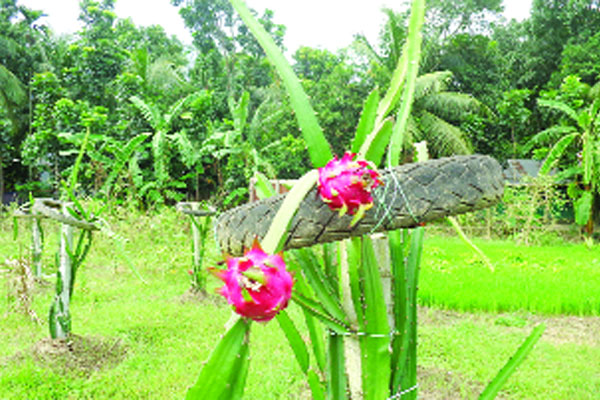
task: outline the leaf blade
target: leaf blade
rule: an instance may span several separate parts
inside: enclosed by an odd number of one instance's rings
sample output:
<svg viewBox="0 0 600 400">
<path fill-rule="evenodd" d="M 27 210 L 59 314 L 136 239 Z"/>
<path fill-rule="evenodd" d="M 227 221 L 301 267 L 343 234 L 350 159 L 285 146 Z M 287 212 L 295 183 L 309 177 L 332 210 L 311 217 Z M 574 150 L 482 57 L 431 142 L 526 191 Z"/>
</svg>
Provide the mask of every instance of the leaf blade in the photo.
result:
<svg viewBox="0 0 600 400">
<path fill-rule="evenodd" d="M 270 254 L 274 254 L 280 251 L 287 236 L 288 228 L 301 203 L 307 194 L 317 182 L 318 174 L 318 170 L 311 170 L 298 180 L 286 196 L 275 216 L 267 233 L 261 242 L 264 251 Z"/>
<path fill-rule="evenodd" d="M 265 52 L 267 56 L 279 74 L 285 86 L 290 97 L 291 106 L 294 110 L 308 149 L 311 161 L 314 167 L 323 167 L 327 162 L 333 158 L 329 145 L 317 120 L 315 112 L 303 87 L 279 48 L 263 27 L 255 18 L 242 0 L 230 0 L 231 3 L 249 29 L 253 34 Z"/>
<path fill-rule="evenodd" d="M 355 154 L 359 152 L 367 136 L 375 127 L 375 121 L 377 114 L 377 108 L 379 101 L 379 92 L 376 87 L 369 95 L 365 101 L 361 114 L 357 128 L 356 133 L 351 145 L 351 152 Z"/>
<path fill-rule="evenodd" d="M 415 83 L 418 72 L 422 38 L 421 28 L 424 22 L 425 8 L 424 0 L 414 0 L 412 3 L 409 27 L 409 32 L 406 47 L 406 52 L 402 52 L 407 56 L 406 80 L 402 91 L 400 108 L 397 114 L 397 121 L 394 127 L 389 147 L 387 166 L 392 167 L 398 165 L 403 142 L 403 136 L 411 110 L 414 97 Z"/>
<path fill-rule="evenodd" d="M 284 309 L 277 314 L 276 318 L 288 341 L 290 346 L 292 349 L 300 367 L 303 373 L 307 374 L 309 366 L 309 354 L 306 345 L 292 320 Z"/>
<path fill-rule="evenodd" d="M 224 398 L 229 392 L 228 385 L 236 366 L 239 366 L 238 361 L 238 355 L 243 354 L 246 350 L 243 348 L 248 345 L 245 341 L 246 336 L 249 331 L 251 324 L 240 317 L 238 320 L 229 330 L 214 349 L 208 361 L 201 370 L 199 377 L 195 384 L 189 389 L 186 395 L 186 400 L 208 400 Z"/>
<path fill-rule="evenodd" d="M 391 355 L 388 349 L 390 344 L 389 328 L 381 278 L 372 240 L 369 236 L 364 236 L 362 244 L 362 268 L 364 283 L 364 323 L 360 328 L 367 334 L 360 337 L 362 375 L 364 396 L 365 400 L 386 399 L 389 395 L 390 369 Z"/>
<path fill-rule="evenodd" d="M 489 400 L 494 399 L 502 386 L 515 371 L 533 349 L 535 345 L 540 338 L 546 328 L 545 324 L 541 324 L 536 327 L 511 358 L 502 368 L 495 377 L 486 387 L 479 397 L 480 400 Z"/>
</svg>

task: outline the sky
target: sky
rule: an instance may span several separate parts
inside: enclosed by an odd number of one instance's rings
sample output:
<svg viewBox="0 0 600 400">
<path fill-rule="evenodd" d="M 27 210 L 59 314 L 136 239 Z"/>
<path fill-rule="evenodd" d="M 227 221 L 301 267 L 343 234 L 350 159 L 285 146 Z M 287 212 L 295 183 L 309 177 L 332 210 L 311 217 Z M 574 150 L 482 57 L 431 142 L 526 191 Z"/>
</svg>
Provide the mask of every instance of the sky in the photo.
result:
<svg viewBox="0 0 600 400">
<path fill-rule="evenodd" d="M 301 1 L 281 0 L 246 0 L 248 6 L 255 9 L 261 14 L 264 9 L 268 8 L 274 11 L 274 22 L 286 26 L 284 45 L 292 53 L 301 45 L 335 51 L 348 45 L 352 42 L 354 34 L 359 33 L 365 34 L 369 41 L 376 43 L 379 31 L 385 19 L 381 9 L 385 7 L 395 9 L 404 2 L 400 0 L 372 0 L 368 2 L 361 0 L 305 0 Z M 119 18 L 131 17 L 136 25 L 147 26 L 155 24 L 162 25 L 167 33 L 178 36 L 183 43 L 191 44 L 191 36 L 178 14 L 177 9 L 170 4 L 170 0 L 116 0 L 115 12 Z M 18 3 L 32 9 L 41 10 L 47 15 L 41 21 L 51 26 L 55 33 L 72 33 L 78 30 L 79 0 L 18 0 Z M 529 15 L 532 0 L 504 0 L 505 18 L 522 20 Z"/>
</svg>

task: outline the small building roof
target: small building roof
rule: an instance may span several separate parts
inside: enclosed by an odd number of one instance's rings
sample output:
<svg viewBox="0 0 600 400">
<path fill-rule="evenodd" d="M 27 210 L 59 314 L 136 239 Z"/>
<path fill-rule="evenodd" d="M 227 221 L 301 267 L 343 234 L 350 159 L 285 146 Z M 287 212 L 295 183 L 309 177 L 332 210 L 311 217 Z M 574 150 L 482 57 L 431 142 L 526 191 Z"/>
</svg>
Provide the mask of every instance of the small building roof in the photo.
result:
<svg viewBox="0 0 600 400">
<path fill-rule="evenodd" d="M 509 159 L 507 162 L 507 167 L 503 171 L 504 178 L 508 183 L 519 184 L 527 183 L 525 178 L 528 177 L 533 178 L 537 177 L 540 169 L 542 165 L 542 161 L 529 159 Z"/>
</svg>

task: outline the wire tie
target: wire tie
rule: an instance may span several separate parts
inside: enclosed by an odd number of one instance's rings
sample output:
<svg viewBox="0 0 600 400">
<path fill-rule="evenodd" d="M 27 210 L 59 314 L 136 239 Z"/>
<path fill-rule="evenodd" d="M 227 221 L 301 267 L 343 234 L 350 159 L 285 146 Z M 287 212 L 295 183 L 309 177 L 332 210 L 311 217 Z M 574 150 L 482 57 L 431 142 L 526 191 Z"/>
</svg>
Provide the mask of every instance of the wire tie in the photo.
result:
<svg viewBox="0 0 600 400">
<path fill-rule="evenodd" d="M 418 386 L 418 383 L 413 386 L 407 389 L 397 393 L 387 399 L 388 400 L 394 400 L 399 399 L 405 394 L 407 394 L 417 389 L 419 385 Z"/>
</svg>

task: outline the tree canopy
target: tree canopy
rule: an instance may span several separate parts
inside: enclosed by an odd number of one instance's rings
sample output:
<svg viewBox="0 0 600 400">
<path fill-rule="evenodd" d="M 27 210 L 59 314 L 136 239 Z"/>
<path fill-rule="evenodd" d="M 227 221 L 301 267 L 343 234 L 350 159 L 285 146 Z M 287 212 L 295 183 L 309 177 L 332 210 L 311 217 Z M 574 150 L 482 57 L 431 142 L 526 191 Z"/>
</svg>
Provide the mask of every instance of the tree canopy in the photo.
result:
<svg viewBox="0 0 600 400">
<path fill-rule="evenodd" d="M 30 10 L 13 0 L 1 0 L 0 17 L 0 191 L 52 195 L 72 165 L 85 130 L 92 132 L 80 189 L 89 194 L 99 193 L 116 199 L 135 198 L 141 206 L 181 199 L 215 196 L 225 203 L 243 199 L 249 178 L 256 169 L 273 177 L 295 178 L 309 167 L 303 141 L 282 84 L 266 59 L 263 50 L 226 0 L 171 0 L 194 38 L 191 46 L 186 46 L 159 26 L 140 27 L 114 13 L 115 0 L 82 0 L 80 6 L 81 29 L 73 36 L 58 36 L 37 21 L 44 10 Z M 535 134 L 556 125 L 556 116 L 536 100 L 561 92 L 566 77 L 575 77 L 590 89 L 600 80 L 600 13 L 598 0 L 534 0 L 530 17 L 520 22 L 503 20 L 501 0 L 442 1 L 430 0 L 417 91 L 406 139 L 427 139 L 434 155 L 473 152 L 490 154 L 501 160 L 532 156 L 526 145 Z M 387 16 L 378 41 L 371 43 L 359 34 L 351 47 L 334 52 L 302 46 L 292 54 L 293 69 L 303 84 L 336 155 L 342 154 L 357 125 L 364 99 L 373 88 L 386 88 L 407 34 L 407 8 L 381 10 Z M 277 22 L 277 15 L 267 9 L 258 19 L 280 47 L 285 48 L 285 27 Z M 575 109 L 585 107 L 560 98 Z"/>
</svg>

